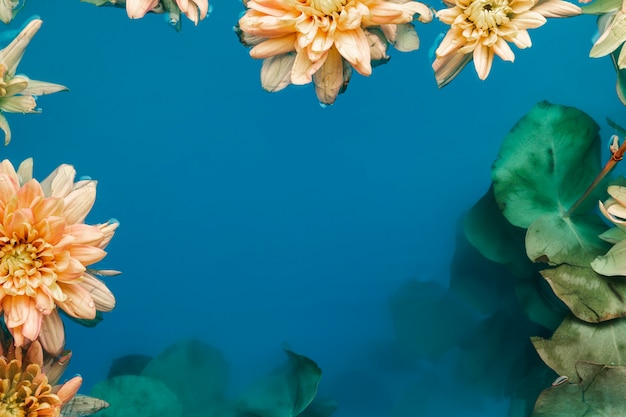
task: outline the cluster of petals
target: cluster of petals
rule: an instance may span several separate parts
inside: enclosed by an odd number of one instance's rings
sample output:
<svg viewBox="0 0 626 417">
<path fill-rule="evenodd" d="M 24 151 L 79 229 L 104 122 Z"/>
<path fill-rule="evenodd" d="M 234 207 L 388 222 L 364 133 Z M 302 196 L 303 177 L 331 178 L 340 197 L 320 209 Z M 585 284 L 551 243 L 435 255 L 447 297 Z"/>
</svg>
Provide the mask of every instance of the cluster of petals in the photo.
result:
<svg viewBox="0 0 626 417">
<path fill-rule="evenodd" d="M 331 104 L 339 93 L 344 91 L 350 78 L 352 68 L 362 75 L 369 76 L 372 71 L 372 65 L 387 62 L 386 47 L 391 44 L 404 51 L 413 50 L 419 48 L 419 40 L 412 24 L 413 19 L 426 23 L 432 21 L 432 12 L 425 4 L 415 1 L 359 0 L 250 0 L 246 2 L 247 11 L 239 20 L 237 30 L 243 45 L 252 46 L 250 54 L 253 58 L 264 59 L 261 74 L 262 87 L 268 91 L 278 91 L 290 84 L 306 84 L 314 81 L 318 98 L 323 104 Z"/>
<path fill-rule="evenodd" d="M 436 15 L 444 23 L 451 26 L 436 50 L 436 58 L 432 64 L 438 85 L 442 87 L 454 79 L 467 64 L 473 60 L 476 72 L 481 80 L 486 79 L 491 69 L 495 54 L 505 61 L 514 61 L 515 56 L 509 44 L 510 43 L 521 49 L 527 48 L 533 45 L 527 30 L 540 27 L 545 23 L 547 17 L 567 17 L 581 14 L 580 7 L 562 0 L 444 0 L 448 8 L 438 11 Z"/>
<path fill-rule="evenodd" d="M 58 307 L 73 317 L 81 319 L 94 319 L 97 311 L 109 311 L 115 306 L 115 298 L 102 281 L 94 275 L 114 275 L 117 271 L 99 271 L 86 268 L 106 257 L 105 249 L 117 228 L 118 222 L 108 222 L 96 225 L 84 225 L 85 218 L 92 207 L 96 196 L 96 181 L 87 179 L 74 182 L 75 170 L 71 165 L 61 165 L 41 183 L 32 178 L 32 160 L 28 159 L 21 164 L 16 172 L 9 160 L 0 162 L 0 309 L 4 316 L 4 321 L 17 347 L 38 339 L 50 354 L 59 354 L 63 349 L 65 340 L 63 324 L 59 316 Z"/>
<path fill-rule="evenodd" d="M 98 6 L 108 6 L 121 7 L 125 8 L 129 18 L 134 19 L 142 18 L 148 13 L 167 14 L 169 23 L 179 28 L 181 12 L 196 25 L 202 20 L 206 18 L 209 12 L 209 4 L 208 0 L 80 0 Z"/>
<path fill-rule="evenodd" d="M 62 373 L 59 369 L 65 369 L 68 361 L 62 362 L 51 360 L 45 360 L 43 351 L 39 343 L 33 342 L 25 352 L 19 348 L 13 349 L 7 354 L 0 356 L 0 416 L 54 417 L 60 416 L 63 406 L 69 402 L 76 394 L 82 383 L 82 379 L 79 375 L 62 384 L 55 385 Z"/>
<path fill-rule="evenodd" d="M 27 113 L 37 113 L 41 111 L 36 108 L 36 96 L 67 90 L 66 86 L 40 81 L 32 80 L 23 75 L 16 75 L 17 67 L 28 45 L 43 23 L 40 19 L 34 19 L 27 23 L 17 36 L 6 47 L 0 51 L 0 127 L 5 133 L 5 145 L 11 141 L 11 133 L 8 122 L 2 112 Z"/>
</svg>

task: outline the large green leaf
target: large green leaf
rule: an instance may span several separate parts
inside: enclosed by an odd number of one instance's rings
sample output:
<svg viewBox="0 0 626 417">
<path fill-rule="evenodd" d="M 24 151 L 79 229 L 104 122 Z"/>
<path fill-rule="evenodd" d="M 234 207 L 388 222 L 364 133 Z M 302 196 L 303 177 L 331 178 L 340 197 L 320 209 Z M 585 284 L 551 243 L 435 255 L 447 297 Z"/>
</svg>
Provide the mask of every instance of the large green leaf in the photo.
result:
<svg viewBox="0 0 626 417">
<path fill-rule="evenodd" d="M 237 400 L 236 407 L 238 411 L 261 417 L 294 417 L 302 413 L 315 397 L 322 372 L 315 362 L 305 356 L 295 353 L 288 349 L 284 349 L 288 357 L 287 363 L 253 383 Z"/>
<path fill-rule="evenodd" d="M 555 294 L 565 303 L 576 317 L 587 322 L 595 323 L 626 316 L 626 281 L 621 278 L 611 278 L 597 274 L 593 269 L 561 264 L 558 268 L 545 269 L 541 273 L 550 285 Z"/>
<path fill-rule="evenodd" d="M 581 382 L 575 367 L 577 362 L 585 361 L 614 366 L 621 366 L 626 365 L 626 318 L 616 319 L 596 324 L 591 324 L 580 320 L 572 316 L 568 316 L 554 333 L 550 339 L 545 339 L 538 337 L 532 337 L 531 340 L 535 348 L 544 362 L 559 375 L 567 376 L 571 382 L 577 383 Z"/>
<path fill-rule="evenodd" d="M 538 218 L 550 214 L 560 217 L 570 208 L 592 182 L 600 170 L 600 149 L 599 126 L 590 116 L 578 109 L 542 101 L 533 107 L 513 128 L 505 138 L 501 146 L 498 159 L 494 163 L 492 170 L 492 179 L 494 186 L 494 195 L 506 218 L 515 226 L 527 228 Z M 596 199 L 590 198 L 580 208 L 583 212 L 594 208 L 597 203 Z"/>
<path fill-rule="evenodd" d="M 525 230 L 512 225 L 503 215 L 495 200 L 493 193 L 493 187 L 490 187 L 483 197 L 472 207 L 465 217 L 463 224 L 465 234 L 469 242 L 486 258 L 494 262 L 507 266 L 515 276 L 526 278 L 535 274 L 535 268 L 526 255 L 524 244 Z"/>
<path fill-rule="evenodd" d="M 577 374 L 582 381 L 580 385 L 566 383 L 544 390 L 537 400 L 532 417 L 563 417 L 622 416 L 626 415 L 626 366 L 610 366 L 583 361 L 576 363 Z"/>
</svg>

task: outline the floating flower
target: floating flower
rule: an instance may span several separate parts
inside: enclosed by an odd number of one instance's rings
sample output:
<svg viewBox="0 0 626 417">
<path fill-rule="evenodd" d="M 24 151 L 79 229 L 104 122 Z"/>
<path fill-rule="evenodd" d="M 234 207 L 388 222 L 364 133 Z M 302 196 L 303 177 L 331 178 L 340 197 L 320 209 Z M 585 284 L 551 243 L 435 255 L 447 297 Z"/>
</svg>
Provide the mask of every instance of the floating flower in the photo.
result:
<svg viewBox="0 0 626 417">
<path fill-rule="evenodd" d="M 83 223 L 95 200 L 96 192 L 96 180 L 80 180 L 74 183 L 75 171 L 71 165 L 61 165 L 41 183 L 32 178 L 32 160 L 28 159 L 21 164 L 17 172 L 9 161 L 5 160 L 0 163 L 0 310 L 4 315 L 4 321 L 17 347 L 39 338 L 46 351 L 56 355 L 62 351 L 64 343 L 64 330 L 56 306 L 71 316 L 80 319 L 94 319 L 97 311 L 110 311 L 115 305 L 115 298 L 108 289 L 95 275 L 112 275 L 116 271 L 95 271 L 86 267 L 105 258 L 105 250 L 118 225 L 115 221 L 91 226 Z"/>
<path fill-rule="evenodd" d="M 247 11 L 239 21 L 237 29 L 243 44 L 252 47 L 250 54 L 253 58 L 264 59 L 261 74 L 262 87 L 268 91 L 278 91 L 290 84 L 305 84 L 314 82 L 319 100 L 325 104 L 333 103 L 337 95 L 345 90 L 353 68 L 362 75 L 369 76 L 372 71 L 372 64 L 383 63 L 387 60 L 386 47 L 390 42 L 401 50 L 413 50 L 418 48 L 419 40 L 411 22 L 417 14 L 417 21 L 426 23 L 432 20 L 431 10 L 424 4 L 416 1 L 358 0 L 250 0 L 246 3 Z"/>
<path fill-rule="evenodd" d="M 25 0 L 19 1 L 21 0 L 0 0 L 0 19 L 3 23 L 8 24 L 12 21 L 15 16 L 21 9 L 24 6 Z"/>
<path fill-rule="evenodd" d="M 546 21 L 546 17 L 565 17 L 581 14 L 581 9 L 577 6 L 562 0 L 443 0 L 449 8 L 438 11 L 436 15 L 444 23 L 451 26 L 436 50 L 436 58 L 432 65 L 438 85 L 442 87 L 451 81 L 473 58 L 476 71 L 481 80 L 486 79 L 491 69 L 494 54 L 506 61 L 514 61 L 515 55 L 507 42 L 515 44 L 520 49 L 528 48 L 532 45 L 528 30 L 542 26 Z"/>
<path fill-rule="evenodd" d="M 11 131 L 3 112 L 28 113 L 38 113 L 41 111 L 36 108 L 36 96 L 67 90 L 66 86 L 45 82 L 32 80 L 22 75 L 16 75 L 16 69 L 29 43 L 40 27 L 43 22 L 39 19 L 34 19 L 27 24 L 10 44 L 0 51 L 0 127 L 5 133 L 5 145 L 11 141 Z"/>
<path fill-rule="evenodd" d="M 601 234 L 600 238 L 614 245 L 604 256 L 599 256 L 590 264 L 597 273 L 608 276 L 626 276 L 626 187 L 618 185 L 611 185 L 606 189 L 610 197 L 604 203 L 600 201 L 599 206 L 601 213 L 612 223 L 616 226 Z"/>
<path fill-rule="evenodd" d="M 197 25 L 199 21 L 205 19 L 209 12 L 209 5 L 208 0 L 80 0 L 98 6 L 108 6 L 121 7 L 126 9 L 128 17 L 132 19 L 138 19 L 143 17 L 148 13 L 167 14 L 169 22 L 178 29 L 180 29 L 180 14 L 182 13 Z"/>
</svg>

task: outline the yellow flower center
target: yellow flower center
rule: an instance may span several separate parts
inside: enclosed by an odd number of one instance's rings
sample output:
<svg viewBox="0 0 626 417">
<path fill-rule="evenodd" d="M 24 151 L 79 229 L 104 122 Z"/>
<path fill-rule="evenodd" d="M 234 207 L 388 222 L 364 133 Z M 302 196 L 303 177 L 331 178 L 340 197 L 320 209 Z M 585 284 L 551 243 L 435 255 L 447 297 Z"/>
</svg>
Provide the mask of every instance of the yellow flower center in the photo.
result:
<svg viewBox="0 0 626 417">
<path fill-rule="evenodd" d="M 512 9 L 509 5 L 508 0 L 478 0 L 471 3 L 464 12 L 469 20 L 479 29 L 486 30 L 492 29 L 509 22 L 512 13 Z"/>
<path fill-rule="evenodd" d="M 46 282 L 46 286 L 55 281 L 55 274 L 51 268 L 46 268 L 46 263 L 54 261 L 54 256 L 52 252 L 52 245 L 46 242 L 42 239 L 37 239 L 32 242 L 21 242 L 14 238 L 10 239 L 5 238 L 0 240 L 0 284 L 7 295 L 21 295 L 36 296 L 36 289 L 42 284 L 42 271 L 44 276 L 51 277 L 50 283 Z"/>
<path fill-rule="evenodd" d="M 347 0 L 310 0 L 310 7 L 323 14 L 327 16 L 331 15 L 335 13 L 339 13 L 347 3 Z"/>
<path fill-rule="evenodd" d="M 26 414 L 23 406 L 16 401 L 17 394 L 14 394 L 8 398 L 3 399 L 0 403 L 0 417 L 25 417 Z"/>
</svg>

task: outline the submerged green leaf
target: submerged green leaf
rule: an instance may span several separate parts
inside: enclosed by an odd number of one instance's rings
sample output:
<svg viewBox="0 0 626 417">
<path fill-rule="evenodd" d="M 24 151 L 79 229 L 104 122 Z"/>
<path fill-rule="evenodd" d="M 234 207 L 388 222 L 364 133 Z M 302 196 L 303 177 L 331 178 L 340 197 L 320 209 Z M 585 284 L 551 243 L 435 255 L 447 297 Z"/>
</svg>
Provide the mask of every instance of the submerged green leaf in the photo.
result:
<svg viewBox="0 0 626 417">
<path fill-rule="evenodd" d="M 123 375 L 105 380 L 95 385 L 91 391 L 90 396 L 102 399 L 111 405 L 100 411 L 97 417 L 115 417 L 138 416 L 163 417 L 183 417 L 183 411 L 182 404 L 174 393 L 166 387 L 164 383 L 156 379 L 133 375 Z"/>
<path fill-rule="evenodd" d="M 426 357 L 431 360 L 437 360 L 462 340 L 477 324 L 477 315 L 473 312 L 453 294 L 435 282 L 429 281 L 422 282 L 412 279 L 404 283 L 392 296 L 390 300 L 391 313 L 396 341 L 403 353 L 414 359 Z"/>
<path fill-rule="evenodd" d="M 572 316 L 568 316 L 554 333 L 550 339 L 545 339 L 538 337 L 532 337 L 531 340 L 538 353 L 544 362 L 559 375 L 567 376 L 571 382 L 580 383 L 581 379 L 576 372 L 576 362 L 585 361 L 614 366 L 626 366 L 626 317 L 592 324 L 580 320 Z"/>
<path fill-rule="evenodd" d="M 203 416 L 210 417 L 219 415 L 219 411 L 225 400 L 225 392 L 228 380 L 228 365 L 220 351 L 198 340 L 193 339 L 179 341 L 166 349 L 147 363 L 142 372 L 143 376 L 150 377 L 161 381 L 180 398 L 186 415 L 201 411 Z M 195 376 L 202 375 L 200 380 Z"/>
<path fill-rule="evenodd" d="M 503 215 L 495 200 L 492 186 L 483 197 L 472 207 L 465 217 L 463 224 L 465 235 L 470 243 L 486 258 L 492 261 L 507 266 L 516 277 L 529 277 L 535 273 L 535 268 L 526 255 L 524 244 L 525 231 L 512 225 Z"/>
<path fill-rule="evenodd" d="M 317 391 L 317 387 L 321 378 L 322 372 L 315 362 L 305 356 L 295 353 L 288 349 L 284 349 L 288 357 L 288 362 L 251 385 L 238 399 L 236 405 L 237 410 L 246 413 L 261 417 L 294 417 L 300 415 L 315 398 Z"/>
<path fill-rule="evenodd" d="M 538 218 L 548 214 L 562 216 L 586 190 L 600 170 L 600 149 L 599 126 L 590 116 L 576 108 L 554 104 L 544 101 L 537 104 L 518 122 L 504 139 L 499 152 L 499 158 L 493 163 L 492 176 L 495 197 L 505 216 L 512 224 L 526 229 Z M 579 209 L 584 210 L 594 209 L 597 203 L 597 199 L 588 199 Z"/>
</svg>

